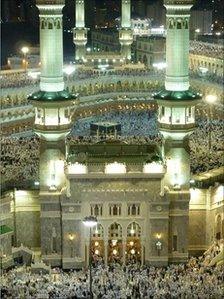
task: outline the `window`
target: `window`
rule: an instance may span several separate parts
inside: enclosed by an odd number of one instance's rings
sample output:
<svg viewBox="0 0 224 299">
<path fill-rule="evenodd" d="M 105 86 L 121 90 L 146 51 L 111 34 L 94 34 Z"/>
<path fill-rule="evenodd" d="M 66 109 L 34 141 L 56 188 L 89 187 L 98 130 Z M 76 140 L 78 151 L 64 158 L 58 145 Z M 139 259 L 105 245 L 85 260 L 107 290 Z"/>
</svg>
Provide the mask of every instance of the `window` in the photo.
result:
<svg viewBox="0 0 224 299">
<path fill-rule="evenodd" d="M 97 216 L 95 217 L 99 216 L 102 216 L 102 208 L 103 208 L 102 204 L 93 204 L 95 205 L 91 205 L 91 215 L 93 216 Z"/>
<path fill-rule="evenodd" d="M 140 204 L 132 204 L 128 206 L 128 215 L 131 216 L 135 216 L 140 215 Z"/>
<path fill-rule="evenodd" d="M 173 244 L 173 251 L 177 251 L 177 235 L 173 235 L 172 246 Z"/>
<path fill-rule="evenodd" d="M 115 205 L 111 205 L 109 208 L 109 212 L 110 216 L 120 216 L 121 214 L 121 205 L 113 204 Z"/>
</svg>

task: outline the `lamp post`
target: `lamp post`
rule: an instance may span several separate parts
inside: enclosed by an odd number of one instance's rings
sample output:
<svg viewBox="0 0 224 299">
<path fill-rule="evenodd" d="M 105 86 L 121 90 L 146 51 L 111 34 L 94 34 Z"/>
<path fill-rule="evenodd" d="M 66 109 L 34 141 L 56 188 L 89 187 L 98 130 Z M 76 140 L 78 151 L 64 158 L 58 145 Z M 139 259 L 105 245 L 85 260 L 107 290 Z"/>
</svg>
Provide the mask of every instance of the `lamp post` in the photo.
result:
<svg viewBox="0 0 224 299">
<path fill-rule="evenodd" d="M 209 151 L 211 151 L 211 128 L 212 130 L 211 125 L 211 116 L 212 106 L 217 100 L 217 96 L 215 95 L 207 95 L 205 99 L 208 104 L 209 104 L 208 113 L 209 129 L 209 138 L 208 143 Z"/>
<path fill-rule="evenodd" d="M 157 251 L 158 256 L 160 256 L 160 253 L 162 249 L 161 234 L 157 233 L 156 236 L 156 243 L 155 243 Z"/>
<path fill-rule="evenodd" d="M 90 285 L 90 299 L 94 298 L 93 297 L 92 288 L 92 261 L 91 244 L 91 240 L 92 228 L 96 226 L 97 224 L 97 218 L 93 216 L 88 216 L 84 218 L 83 223 L 85 226 L 89 228 L 89 265 Z"/>
<path fill-rule="evenodd" d="M 24 59 L 24 65 L 25 67 L 24 68 L 26 73 L 27 69 L 27 55 L 29 51 L 29 48 L 25 46 L 23 48 L 22 46 L 21 52 L 23 53 Z"/>
</svg>

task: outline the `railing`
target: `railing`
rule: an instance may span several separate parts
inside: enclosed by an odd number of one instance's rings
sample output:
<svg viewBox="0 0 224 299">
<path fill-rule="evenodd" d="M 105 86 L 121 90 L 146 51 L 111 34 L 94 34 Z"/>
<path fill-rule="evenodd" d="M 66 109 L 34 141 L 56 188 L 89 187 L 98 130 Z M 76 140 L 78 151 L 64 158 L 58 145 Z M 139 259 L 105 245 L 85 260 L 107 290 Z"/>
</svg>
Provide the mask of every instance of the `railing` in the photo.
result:
<svg viewBox="0 0 224 299">
<path fill-rule="evenodd" d="M 159 127 L 162 129 L 171 130 L 186 130 L 195 129 L 195 125 L 194 123 L 188 124 L 167 124 L 159 123 Z"/>
<path fill-rule="evenodd" d="M 70 130 L 71 128 L 72 124 L 68 123 L 70 124 L 59 125 L 61 124 L 57 125 L 48 125 L 34 124 L 34 128 L 41 131 L 42 130 L 53 131 L 57 131 L 61 130 L 59 131 Z"/>
</svg>

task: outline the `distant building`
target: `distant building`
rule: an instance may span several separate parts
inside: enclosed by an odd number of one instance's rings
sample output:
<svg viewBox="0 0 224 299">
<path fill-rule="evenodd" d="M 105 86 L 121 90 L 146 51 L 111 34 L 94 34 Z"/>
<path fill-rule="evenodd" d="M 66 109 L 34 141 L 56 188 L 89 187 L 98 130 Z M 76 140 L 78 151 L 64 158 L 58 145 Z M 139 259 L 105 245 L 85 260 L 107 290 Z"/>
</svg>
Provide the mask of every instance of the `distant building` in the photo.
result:
<svg viewBox="0 0 224 299">
<path fill-rule="evenodd" d="M 136 60 L 142 62 L 151 69 L 153 66 L 153 64 L 158 63 L 165 62 L 165 45 L 166 41 L 164 37 L 155 36 L 152 36 L 148 37 L 138 37 L 136 43 Z"/>
<path fill-rule="evenodd" d="M 190 27 L 190 31 L 191 35 L 198 31 L 199 34 L 206 34 L 211 33 L 212 19 L 212 11 L 210 10 L 192 10 L 191 12 Z"/>
</svg>

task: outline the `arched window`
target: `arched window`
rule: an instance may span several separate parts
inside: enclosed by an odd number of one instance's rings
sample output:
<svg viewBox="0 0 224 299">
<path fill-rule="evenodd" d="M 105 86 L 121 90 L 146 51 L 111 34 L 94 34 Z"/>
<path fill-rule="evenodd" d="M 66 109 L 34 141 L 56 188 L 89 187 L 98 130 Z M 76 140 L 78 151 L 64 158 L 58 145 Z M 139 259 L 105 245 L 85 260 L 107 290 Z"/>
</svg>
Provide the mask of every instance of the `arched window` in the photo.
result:
<svg viewBox="0 0 224 299">
<path fill-rule="evenodd" d="M 109 238 L 122 238 L 122 229 L 121 225 L 115 222 L 116 223 L 111 224 L 111 226 L 109 228 L 108 234 Z"/>
<path fill-rule="evenodd" d="M 141 235 L 141 228 L 139 224 L 135 222 L 133 222 L 129 224 L 127 228 L 127 237 L 140 237 Z"/>
<path fill-rule="evenodd" d="M 48 24 L 48 29 L 53 29 L 53 23 L 50 21 Z"/>
<path fill-rule="evenodd" d="M 103 238 L 104 236 L 104 230 L 102 225 L 98 223 L 92 230 L 92 237 L 97 238 Z"/>
</svg>

